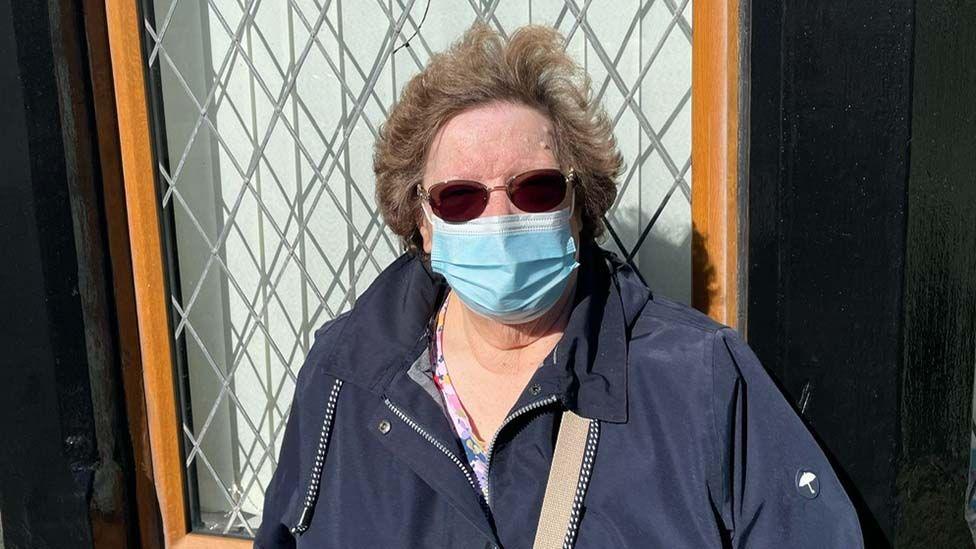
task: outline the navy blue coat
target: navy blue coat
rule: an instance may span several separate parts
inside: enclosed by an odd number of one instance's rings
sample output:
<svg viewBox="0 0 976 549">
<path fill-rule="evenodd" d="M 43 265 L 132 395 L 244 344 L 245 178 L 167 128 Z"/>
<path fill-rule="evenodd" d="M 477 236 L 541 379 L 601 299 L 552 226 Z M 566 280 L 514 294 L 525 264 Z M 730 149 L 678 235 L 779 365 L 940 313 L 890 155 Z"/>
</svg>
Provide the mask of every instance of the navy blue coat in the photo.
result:
<svg viewBox="0 0 976 549">
<path fill-rule="evenodd" d="M 600 423 L 588 490 L 580 508 L 576 548 L 862 547 L 861 531 L 852 505 L 818 445 L 738 333 L 691 308 L 651 294 L 631 269 L 594 245 L 583 248 L 575 306 L 556 352 L 536 371 L 491 445 L 489 502 L 474 488 L 473 475 L 432 381 L 427 353 L 431 317 L 446 293 L 445 281 L 414 255 L 404 254 L 382 273 L 350 311 L 321 326 L 300 373 L 276 471 L 267 491 L 263 518 L 255 548 L 351 548 L 370 547 L 531 548 L 563 406 Z"/>
</svg>

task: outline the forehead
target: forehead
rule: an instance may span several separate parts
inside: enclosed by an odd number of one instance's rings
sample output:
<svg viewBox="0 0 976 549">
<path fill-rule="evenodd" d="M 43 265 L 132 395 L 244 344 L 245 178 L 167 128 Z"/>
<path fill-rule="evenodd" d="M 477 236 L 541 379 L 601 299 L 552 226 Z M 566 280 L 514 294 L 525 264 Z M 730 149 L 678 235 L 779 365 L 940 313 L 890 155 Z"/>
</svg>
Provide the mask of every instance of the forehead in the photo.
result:
<svg viewBox="0 0 976 549">
<path fill-rule="evenodd" d="M 448 120 L 436 133 L 428 152 L 424 180 L 428 182 L 457 177 L 482 180 L 508 177 L 529 169 L 544 167 L 558 167 L 555 157 L 552 124 L 548 117 L 538 110 L 521 104 L 503 103 L 498 102 L 473 108 L 462 112 Z"/>
</svg>

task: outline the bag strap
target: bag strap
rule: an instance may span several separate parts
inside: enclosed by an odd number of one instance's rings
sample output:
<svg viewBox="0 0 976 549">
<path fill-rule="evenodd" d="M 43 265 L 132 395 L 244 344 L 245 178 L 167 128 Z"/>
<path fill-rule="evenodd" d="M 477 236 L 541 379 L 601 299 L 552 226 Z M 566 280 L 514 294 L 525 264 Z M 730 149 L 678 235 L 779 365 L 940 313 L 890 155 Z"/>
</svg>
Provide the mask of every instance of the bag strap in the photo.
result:
<svg viewBox="0 0 976 549">
<path fill-rule="evenodd" d="M 582 417 L 567 409 L 562 414 L 560 425 L 533 547 L 535 549 L 560 549 L 573 547 L 578 517 L 578 504 L 582 501 L 589 479 L 598 431 L 598 421 Z"/>
</svg>

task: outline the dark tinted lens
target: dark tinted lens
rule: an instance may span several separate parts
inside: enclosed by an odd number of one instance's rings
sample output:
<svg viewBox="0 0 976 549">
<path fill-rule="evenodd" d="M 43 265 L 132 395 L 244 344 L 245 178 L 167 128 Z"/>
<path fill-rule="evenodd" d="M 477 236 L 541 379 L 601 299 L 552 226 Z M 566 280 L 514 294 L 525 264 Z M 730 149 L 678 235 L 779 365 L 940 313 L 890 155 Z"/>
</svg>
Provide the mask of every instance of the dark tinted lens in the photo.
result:
<svg viewBox="0 0 976 549">
<path fill-rule="evenodd" d="M 538 170 L 521 175 L 512 185 L 511 191 L 511 200 L 520 210 L 532 213 L 543 212 L 553 209 L 563 201 L 566 193 L 566 179 L 559 170 Z"/>
<path fill-rule="evenodd" d="M 487 191 L 485 187 L 475 182 L 463 181 L 456 181 L 436 185 L 430 190 L 431 204 L 433 212 L 447 222 L 460 222 L 469 221 L 478 217 L 485 209 L 487 202 Z"/>
</svg>

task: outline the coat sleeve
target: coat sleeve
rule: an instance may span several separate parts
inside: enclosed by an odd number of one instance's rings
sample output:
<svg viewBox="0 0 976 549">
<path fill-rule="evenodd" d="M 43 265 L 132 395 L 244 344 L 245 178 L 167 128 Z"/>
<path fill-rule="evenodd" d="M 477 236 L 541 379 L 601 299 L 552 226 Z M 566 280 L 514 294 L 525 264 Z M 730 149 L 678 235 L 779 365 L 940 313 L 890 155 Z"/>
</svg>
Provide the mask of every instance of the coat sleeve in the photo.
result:
<svg viewBox="0 0 976 549">
<path fill-rule="evenodd" d="M 290 523 L 297 517 L 291 516 L 297 500 L 299 458 L 298 457 L 298 422 L 299 414 L 297 408 L 297 395 L 293 401 L 283 438 L 276 469 L 266 490 L 261 524 L 255 538 L 254 549 L 295 549 L 295 540 L 290 531 Z"/>
<path fill-rule="evenodd" d="M 715 332 L 712 346 L 713 416 L 716 433 L 712 463 L 716 465 L 709 475 L 709 489 L 716 511 L 734 548 L 790 547 L 795 548 L 863 548 L 863 540 L 856 512 L 821 448 L 764 369 L 755 354 L 733 329 L 725 327 Z"/>
<path fill-rule="evenodd" d="M 351 312 L 347 311 L 324 324 L 315 331 L 313 347 L 306 356 L 298 376 L 275 471 L 266 489 L 261 524 L 255 538 L 254 549 L 292 549 L 296 547 L 296 541 L 290 530 L 297 521 L 303 494 L 299 494 L 300 479 L 300 451 L 302 447 L 301 418 L 303 409 L 308 412 L 316 409 L 317 389 L 316 380 L 323 378 L 318 373 L 317 365 L 331 346 L 331 338 L 342 331 L 336 328 L 341 326 Z"/>
</svg>

